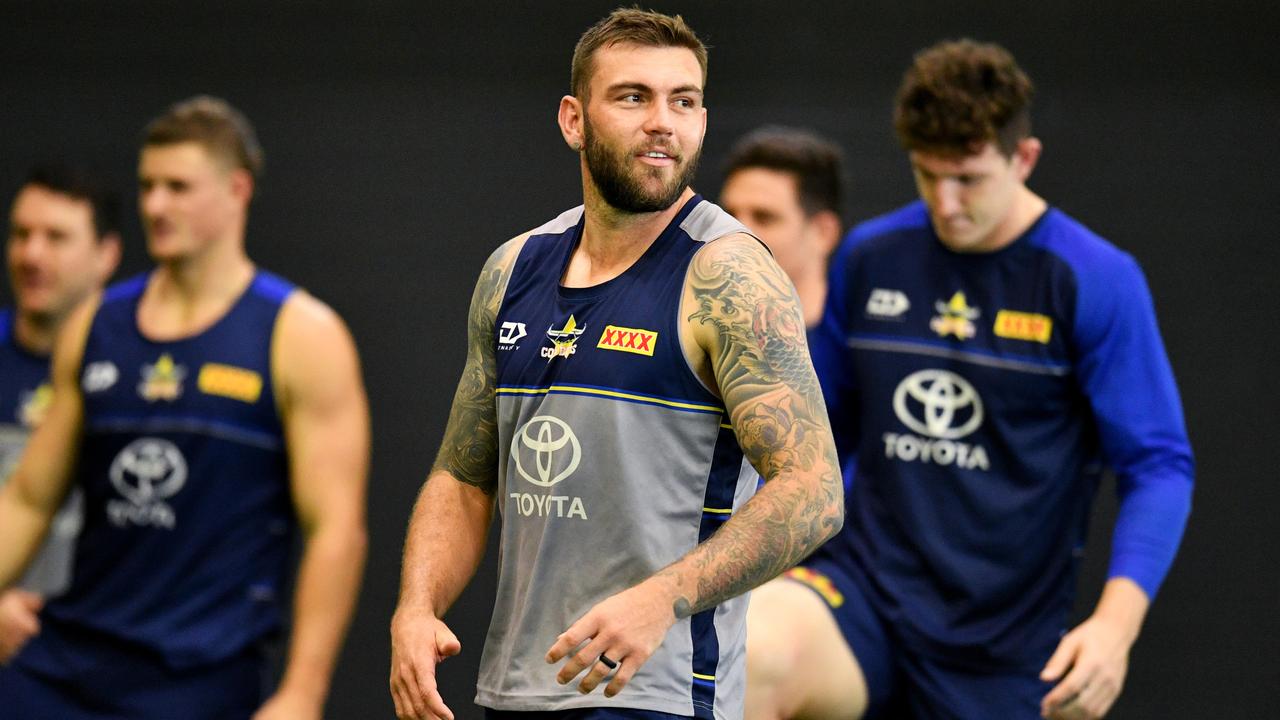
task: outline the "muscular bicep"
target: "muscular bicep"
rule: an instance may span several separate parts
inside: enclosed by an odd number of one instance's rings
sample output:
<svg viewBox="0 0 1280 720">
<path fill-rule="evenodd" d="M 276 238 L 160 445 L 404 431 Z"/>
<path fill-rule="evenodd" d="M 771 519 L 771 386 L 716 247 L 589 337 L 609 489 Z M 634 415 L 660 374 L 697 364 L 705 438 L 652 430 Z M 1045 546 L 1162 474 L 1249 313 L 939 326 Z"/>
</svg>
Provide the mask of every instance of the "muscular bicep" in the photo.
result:
<svg viewBox="0 0 1280 720">
<path fill-rule="evenodd" d="M 496 369 L 494 323 L 513 267 L 526 236 L 521 236 L 504 244 L 490 256 L 475 286 L 468 315 L 467 328 L 467 354 L 462 374 L 455 392 L 444 435 L 431 472 L 446 472 L 458 481 L 478 488 L 491 495 L 497 488 L 498 435 L 496 405 Z"/>
<path fill-rule="evenodd" d="M 835 465 L 829 422 L 806 343 L 804 322 L 793 285 L 769 254 L 752 238 L 741 236 L 717 241 L 700 250 L 691 263 L 683 301 L 689 330 L 705 355 L 707 368 L 715 381 L 744 454 L 768 481 L 796 473 L 827 475 Z"/>
<path fill-rule="evenodd" d="M 283 307 L 272 350 L 274 371 L 282 386 L 281 408 L 290 468 L 290 479 L 295 508 L 304 527 L 308 531 L 322 522 L 341 520 L 354 527 L 363 527 L 369 448 L 369 419 L 367 401 L 354 341 L 342 321 L 331 309 L 304 293 L 295 293 Z"/>
</svg>

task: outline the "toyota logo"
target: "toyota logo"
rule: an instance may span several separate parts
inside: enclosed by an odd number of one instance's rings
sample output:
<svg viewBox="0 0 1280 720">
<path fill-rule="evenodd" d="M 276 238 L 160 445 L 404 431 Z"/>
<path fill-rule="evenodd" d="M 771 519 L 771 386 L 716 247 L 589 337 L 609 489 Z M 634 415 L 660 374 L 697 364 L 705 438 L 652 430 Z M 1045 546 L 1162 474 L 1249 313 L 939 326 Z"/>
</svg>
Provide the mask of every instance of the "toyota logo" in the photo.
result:
<svg viewBox="0 0 1280 720">
<path fill-rule="evenodd" d="M 971 384 L 957 374 L 943 370 L 930 369 L 915 372 L 901 381 L 895 391 L 893 399 L 894 410 L 901 422 L 915 432 L 935 438 L 955 440 L 970 434 L 981 425 L 983 418 L 981 399 Z"/>
<path fill-rule="evenodd" d="M 141 438 L 129 444 L 117 455 L 109 469 L 109 476 L 112 484 L 121 495 L 135 505 L 140 506 L 162 500 L 175 494 L 184 486 L 188 471 L 186 462 L 180 450 L 173 443 L 163 439 Z"/>
<path fill-rule="evenodd" d="M 564 480 L 578 468 L 581 460 L 581 444 L 567 423 L 553 416 L 534 416 L 517 433 L 513 442 L 512 451 L 517 471 L 524 479 L 536 485 L 550 487 Z M 530 467 L 526 468 L 526 462 L 530 462 Z M 563 459 L 567 455 L 567 462 Z"/>
</svg>

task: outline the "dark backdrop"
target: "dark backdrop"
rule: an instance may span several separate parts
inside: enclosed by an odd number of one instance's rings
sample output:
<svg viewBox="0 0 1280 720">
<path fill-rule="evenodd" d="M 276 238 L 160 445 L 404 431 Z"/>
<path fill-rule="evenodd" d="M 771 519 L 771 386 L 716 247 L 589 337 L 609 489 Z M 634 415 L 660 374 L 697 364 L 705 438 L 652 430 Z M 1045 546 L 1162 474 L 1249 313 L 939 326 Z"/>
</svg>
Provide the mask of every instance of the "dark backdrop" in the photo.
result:
<svg viewBox="0 0 1280 720">
<path fill-rule="evenodd" d="M 128 193 L 142 124 L 170 102 L 197 93 L 222 94 L 255 120 L 269 165 L 251 216 L 248 245 L 253 258 L 304 285 L 344 314 L 360 344 L 373 411 L 374 441 L 370 504 L 371 546 L 364 593 L 335 679 L 329 714 L 333 718 L 392 717 L 387 685 L 388 623 L 397 592 L 399 556 L 409 509 L 441 434 L 464 351 L 464 315 L 475 274 L 494 246 L 581 201 L 575 156 L 564 147 L 553 120 L 577 36 L 613 3 L 576 1 L 436 6 L 417 1 L 288 3 L 237 0 L 211 3 L 0 2 L 0 174 L 11 191 L 30 161 L 60 156 L 87 159 Z M 1280 74 L 1272 54 L 1280 28 L 1271 4 L 1077 1 L 680 3 L 660 1 L 658 9 L 682 12 L 711 44 L 710 125 L 698 188 L 714 197 L 724 152 L 735 137 L 764 121 L 812 126 L 836 139 L 849 154 L 849 219 L 865 219 L 913 197 L 909 173 L 888 126 L 891 94 L 914 49 L 963 34 L 1004 43 L 1040 86 L 1035 125 L 1046 149 L 1032 187 L 1136 256 L 1148 272 L 1199 462 L 1195 507 L 1183 550 L 1134 651 L 1128 686 L 1113 718 L 1271 718 L 1280 699 L 1277 543 L 1276 411 L 1280 385 L 1266 367 L 1277 350 L 1277 128 Z M 448 618 L 465 647 L 440 673 L 446 696 L 461 718 L 480 717 L 470 701 L 493 586 L 491 557 Z M 1095 533 L 1081 591 L 1086 611 L 1096 596 L 1105 567 L 1107 532 Z M 129 217 L 124 275 L 146 267 L 139 226 Z M 1105 529 L 1115 504 L 1104 497 L 1094 527 Z"/>
</svg>

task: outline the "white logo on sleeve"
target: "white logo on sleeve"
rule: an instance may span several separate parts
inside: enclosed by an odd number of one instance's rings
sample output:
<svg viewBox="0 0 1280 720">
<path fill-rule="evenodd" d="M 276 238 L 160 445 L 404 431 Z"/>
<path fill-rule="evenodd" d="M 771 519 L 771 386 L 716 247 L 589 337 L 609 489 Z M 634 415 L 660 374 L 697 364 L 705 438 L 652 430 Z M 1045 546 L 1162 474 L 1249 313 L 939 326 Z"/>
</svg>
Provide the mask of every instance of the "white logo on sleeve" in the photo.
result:
<svg viewBox="0 0 1280 720">
<path fill-rule="evenodd" d="M 984 417 L 982 400 L 972 385 L 958 374 L 945 370 L 927 369 L 913 373 L 902 380 L 894 391 L 893 408 L 896 416 L 905 426 L 919 435 L 892 433 L 884 433 L 886 458 L 940 465 L 956 465 L 962 468 L 988 470 L 990 463 L 985 447 L 956 441 L 971 434 L 981 426 Z"/>
<path fill-rule="evenodd" d="M 140 438 L 131 443 L 119 452 L 109 468 L 109 478 L 112 485 L 125 500 L 109 500 L 106 508 L 109 519 L 113 525 L 124 528 L 129 525 L 152 526 L 173 530 L 176 519 L 173 509 L 164 501 L 180 491 L 185 484 L 188 473 L 188 466 L 179 448 L 170 441 L 156 438 Z"/>
<path fill-rule="evenodd" d="M 866 314 L 872 317 L 884 319 L 897 319 L 909 309 L 911 305 L 906 295 L 902 291 L 882 288 L 873 288 L 866 305 Z"/>
<path fill-rule="evenodd" d="M 525 480 L 539 487 L 550 488 L 571 476 L 579 467 L 582 457 L 582 445 L 569 425 L 561 419 L 548 415 L 540 415 L 530 419 L 518 430 L 512 443 L 511 453 L 517 473 Z M 510 492 L 509 496 L 514 502 L 516 512 L 523 516 L 577 517 L 588 519 L 580 497 L 535 493 Z"/>
</svg>

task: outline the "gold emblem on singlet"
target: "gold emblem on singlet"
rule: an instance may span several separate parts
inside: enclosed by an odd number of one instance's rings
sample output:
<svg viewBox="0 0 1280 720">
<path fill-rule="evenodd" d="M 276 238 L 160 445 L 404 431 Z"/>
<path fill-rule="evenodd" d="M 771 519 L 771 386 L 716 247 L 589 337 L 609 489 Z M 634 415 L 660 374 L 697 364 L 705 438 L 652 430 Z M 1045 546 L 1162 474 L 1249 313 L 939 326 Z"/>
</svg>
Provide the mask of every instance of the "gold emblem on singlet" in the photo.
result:
<svg viewBox="0 0 1280 720">
<path fill-rule="evenodd" d="M 174 401 L 182 395 L 183 387 L 183 381 L 187 373 L 185 367 L 175 363 L 170 354 L 164 352 L 154 364 L 148 365 L 144 364 L 140 372 L 143 378 L 138 387 L 139 395 L 148 402 L 163 401 Z"/>
<path fill-rule="evenodd" d="M 930 328 L 941 337 L 952 335 L 958 339 L 965 340 L 972 338 L 976 333 L 976 328 L 973 322 L 980 314 L 979 308 L 969 306 L 963 292 L 956 292 L 947 302 L 937 301 L 934 306 L 939 314 L 931 319 Z"/>
</svg>

